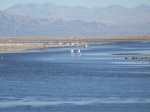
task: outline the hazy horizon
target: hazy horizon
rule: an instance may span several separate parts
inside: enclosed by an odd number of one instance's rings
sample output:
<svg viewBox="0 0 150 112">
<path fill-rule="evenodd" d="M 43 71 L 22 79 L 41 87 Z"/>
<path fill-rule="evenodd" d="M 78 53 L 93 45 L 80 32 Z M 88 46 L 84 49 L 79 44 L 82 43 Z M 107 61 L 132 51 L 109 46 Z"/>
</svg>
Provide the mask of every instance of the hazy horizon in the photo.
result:
<svg viewBox="0 0 150 112">
<path fill-rule="evenodd" d="M 119 5 L 129 8 L 135 7 L 143 4 L 148 5 L 150 5 L 150 1 L 148 0 L 131 0 L 133 1 L 127 0 L 122 1 L 118 0 L 111 0 L 113 1 L 108 0 L 102 1 L 104 0 L 81 0 L 83 1 L 78 0 L 74 1 L 75 0 L 62 0 L 64 1 L 58 0 L 54 0 L 56 1 L 50 0 L 42 0 L 44 1 L 38 0 L 29 0 L 31 1 L 23 0 L 10 0 L 12 1 L 4 0 L 0 0 L 0 10 L 4 10 L 18 4 L 25 4 L 32 3 L 36 3 L 41 5 L 47 2 L 50 2 L 56 5 L 61 5 L 74 7 L 79 6 L 81 6 L 90 8 L 95 7 L 107 7 L 113 5 Z"/>
</svg>

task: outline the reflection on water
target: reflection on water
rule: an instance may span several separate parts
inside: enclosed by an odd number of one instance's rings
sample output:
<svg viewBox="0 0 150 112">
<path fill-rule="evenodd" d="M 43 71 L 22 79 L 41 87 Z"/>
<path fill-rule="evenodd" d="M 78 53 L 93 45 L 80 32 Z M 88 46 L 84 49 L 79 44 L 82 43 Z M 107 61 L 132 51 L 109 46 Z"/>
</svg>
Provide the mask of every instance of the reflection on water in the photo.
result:
<svg viewBox="0 0 150 112">
<path fill-rule="evenodd" d="M 42 98 L 37 99 L 29 98 L 30 97 L 21 99 L 13 98 L 0 98 L 0 99 L 4 99 L 0 102 L 0 107 L 3 108 L 22 106 L 30 106 L 35 107 L 50 106 L 65 105 L 69 104 L 70 105 L 74 105 L 83 106 L 83 105 L 85 106 L 97 104 L 110 104 L 108 105 L 113 104 L 133 104 L 137 103 L 141 104 L 150 103 L 150 99 L 133 98 L 127 99 L 123 98 L 125 99 L 117 98 L 117 97 L 101 98 L 71 98 L 61 99 L 63 98 L 57 99 L 59 98 L 55 99 L 54 98 L 47 100 L 49 99 L 45 98 L 40 99 Z"/>
<path fill-rule="evenodd" d="M 0 111 L 9 112 L 24 112 L 28 111 L 30 112 L 45 111 L 66 112 L 70 111 L 79 112 L 100 112 L 98 111 L 107 112 L 149 112 L 150 110 L 150 66 L 150 43 L 137 41 L 138 42 L 123 42 L 113 43 L 105 45 L 98 45 L 88 46 L 88 48 L 78 47 L 50 48 L 43 49 L 31 50 L 22 51 L 15 53 L 6 53 L 0 54 L 0 56 L 4 57 L 3 60 L 0 60 Z M 146 59 L 132 59 L 132 57 L 140 56 L 147 57 Z M 80 49 L 82 54 L 81 56 L 77 56 L 77 50 Z M 72 48 L 75 52 L 74 56 L 69 55 Z M 123 54 L 121 55 L 113 55 L 115 54 Z M 126 56 L 129 59 L 125 59 Z"/>
</svg>

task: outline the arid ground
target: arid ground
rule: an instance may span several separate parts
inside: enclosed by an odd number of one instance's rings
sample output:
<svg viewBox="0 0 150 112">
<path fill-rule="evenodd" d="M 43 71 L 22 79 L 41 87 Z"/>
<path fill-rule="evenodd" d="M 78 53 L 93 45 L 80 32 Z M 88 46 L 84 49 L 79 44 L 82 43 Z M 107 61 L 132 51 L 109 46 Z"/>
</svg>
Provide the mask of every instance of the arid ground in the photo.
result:
<svg viewBox="0 0 150 112">
<path fill-rule="evenodd" d="M 102 44 L 107 43 L 107 42 L 103 40 L 112 41 L 124 41 L 141 40 L 150 40 L 150 36 L 88 36 L 84 37 L 10 37 L 1 37 L 0 40 L 0 52 L 2 52 L 16 50 L 32 49 L 36 48 L 53 47 L 73 46 L 78 45 L 83 45 L 88 44 L 86 45 L 93 44 Z M 94 42 L 91 40 L 100 40 L 100 42 Z"/>
</svg>

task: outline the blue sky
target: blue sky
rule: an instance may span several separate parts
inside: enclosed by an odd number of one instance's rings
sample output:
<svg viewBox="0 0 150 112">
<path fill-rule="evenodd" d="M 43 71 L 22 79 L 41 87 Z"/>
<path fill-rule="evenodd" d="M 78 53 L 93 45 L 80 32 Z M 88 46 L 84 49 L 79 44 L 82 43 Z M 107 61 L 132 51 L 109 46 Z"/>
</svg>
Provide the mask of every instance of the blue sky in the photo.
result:
<svg viewBox="0 0 150 112">
<path fill-rule="evenodd" d="M 106 7 L 113 4 L 118 5 L 120 5 L 128 7 L 134 7 L 139 5 L 142 4 L 150 5 L 150 0 L 0 0 L 0 10 L 2 10 L 10 7 L 17 4 L 35 3 L 44 4 L 46 2 L 51 2 L 57 5 L 75 6 L 80 6 L 93 7 L 98 6 L 102 7 Z"/>
</svg>

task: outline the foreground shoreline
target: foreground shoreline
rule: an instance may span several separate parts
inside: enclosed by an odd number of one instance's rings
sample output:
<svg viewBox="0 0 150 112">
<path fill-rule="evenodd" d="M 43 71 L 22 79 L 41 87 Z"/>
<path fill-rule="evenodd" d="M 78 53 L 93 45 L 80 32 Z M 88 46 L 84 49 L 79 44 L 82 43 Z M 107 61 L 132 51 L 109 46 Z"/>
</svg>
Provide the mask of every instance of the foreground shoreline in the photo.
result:
<svg viewBox="0 0 150 112">
<path fill-rule="evenodd" d="M 38 48 L 53 47 L 57 47 L 74 46 L 78 45 L 80 46 L 95 44 L 105 44 L 109 42 L 107 41 L 127 41 L 144 40 L 150 40 L 150 36 L 88 36 L 84 37 L 10 37 L 1 37 L 0 40 L 0 52 L 4 52 L 20 50 L 33 49 Z M 97 42 L 93 42 L 94 40 L 99 41 Z"/>
</svg>

